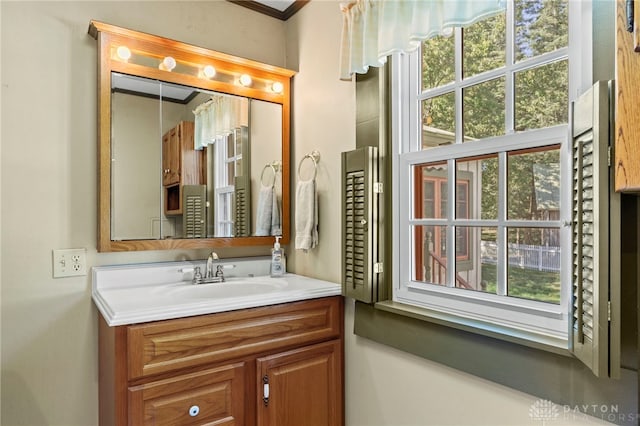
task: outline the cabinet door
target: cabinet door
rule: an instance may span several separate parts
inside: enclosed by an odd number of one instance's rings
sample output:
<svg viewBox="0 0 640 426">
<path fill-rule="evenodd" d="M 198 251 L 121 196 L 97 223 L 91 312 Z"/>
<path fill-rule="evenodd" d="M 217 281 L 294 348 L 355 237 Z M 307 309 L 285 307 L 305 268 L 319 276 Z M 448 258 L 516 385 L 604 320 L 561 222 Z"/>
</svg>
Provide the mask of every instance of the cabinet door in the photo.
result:
<svg viewBox="0 0 640 426">
<path fill-rule="evenodd" d="M 180 137 L 180 127 L 175 127 L 168 131 L 163 137 L 162 157 L 163 171 L 163 185 L 167 186 L 172 184 L 179 183 L 180 177 L 181 152 Z"/>
<path fill-rule="evenodd" d="M 331 341 L 257 359 L 257 373 L 258 385 L 262 391 L 258 393 L 257 426 L 337 426 L 343 424 L 342 349 L 341 340 Z"/>
<path fill-rule="evenodd" d="M 182 375 L 129 388 L 129 424 L 133 426 L 144 425 L 160 426 L 165 425 L 198 425 L 209 424 L 233 426 L 244 425 L 244 384 L 245 366 L 243 362 Z"/>
</svg>

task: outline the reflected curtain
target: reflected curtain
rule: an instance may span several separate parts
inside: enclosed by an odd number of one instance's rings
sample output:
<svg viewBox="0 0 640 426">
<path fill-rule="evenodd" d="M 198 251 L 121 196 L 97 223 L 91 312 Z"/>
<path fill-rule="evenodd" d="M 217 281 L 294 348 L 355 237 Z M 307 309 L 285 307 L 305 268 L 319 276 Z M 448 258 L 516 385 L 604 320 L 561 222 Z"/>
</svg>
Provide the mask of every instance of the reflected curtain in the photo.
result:
<svg viewBox="0 0 640 426">
<path fill-rule="evenodd" d="M 247 107 L 243 104 L 247 99 L 218 95 L 214 95 L 207 101 L 197 106 L 193 112 L 195 117 L 195 126 L 194 145 L 196 150 L 200 150 L 209 144 L 213 144 L 216 139 L 229 134 L 236 128 L 247 125 Z"/>
<path fill-rule="evenodd" d="M 459 26 L 463 27 L 488 17 L 504 11 L 506 6 L 506 0 L 358 0 L 341 4 L 343 19 L 340 79 L 350 80 L 353 73 L 366 73 L 370 66 L 378 67 L 384 64 L 388 56 L 397 52 L 408 52 L 417 48 L 423 40 L 439 35 L 451 34 L 453 27 Z"/>
</svg>

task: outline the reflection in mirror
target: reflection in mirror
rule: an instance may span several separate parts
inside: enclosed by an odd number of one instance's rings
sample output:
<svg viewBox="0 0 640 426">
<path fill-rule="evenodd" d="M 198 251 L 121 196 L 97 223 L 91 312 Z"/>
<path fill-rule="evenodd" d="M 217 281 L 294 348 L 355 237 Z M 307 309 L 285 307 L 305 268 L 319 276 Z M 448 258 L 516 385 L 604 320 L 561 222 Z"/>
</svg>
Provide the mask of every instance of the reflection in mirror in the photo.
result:
<svg viewBox="0 0 640 426">
<path fill-rule="evenodd" d="M 189 238 L 236 237 L 278 235 L 282 233 L 281 217 L 282 213 L 282 108 L 280 104 L 183 86 L 114 72 L 111 77 L 111 164 L 111 238 L 120 241 Z"/>
<path fill-rule="evenodd" d="M 91 20 L 88 33 L 98 41 L 98 252 L 117 251 L 263 246 L 273 246 L 273 234 L 282 233 L 281 244 L 289 243 L 290 221 L 290 81 L 294 71 L 165 38 Z"/>
</svg>

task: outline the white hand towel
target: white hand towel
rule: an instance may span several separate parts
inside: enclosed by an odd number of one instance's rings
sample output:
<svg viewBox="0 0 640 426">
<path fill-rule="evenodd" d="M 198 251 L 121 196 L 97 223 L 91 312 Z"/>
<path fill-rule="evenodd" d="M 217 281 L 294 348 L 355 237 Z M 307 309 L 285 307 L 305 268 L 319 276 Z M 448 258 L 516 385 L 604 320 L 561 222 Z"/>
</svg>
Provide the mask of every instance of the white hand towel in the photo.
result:
<svg viewBox="0 0 640 426">
<path fill-rule="evenodd" d="M 272 186 L 273 191 L 272 200 L 272 207 L 271 220 L 270 231 L 271 231 L 270 235 L 282 235 L 281 216 L 280 200 Z"/>
<path fill-rule="evenodd" d="M 274 201 L 274 190 L 273 186 L 266 186 L 262 185 L 258 197 L 258 202 L 256 218 L 256 227 L 255 236 L 264 236 L 271 235 L 272 218 Z"/>
<path fill-rule="evenodd" d="M 295 240 L 295 248 L 305 250 L 312 249 L 318 245 L 318 206 L 317 193 L 314 179 L 307 181 L 302 181 L 298 182 L 296 191 L 295 228 L 296 233 Z"/>
</svg>

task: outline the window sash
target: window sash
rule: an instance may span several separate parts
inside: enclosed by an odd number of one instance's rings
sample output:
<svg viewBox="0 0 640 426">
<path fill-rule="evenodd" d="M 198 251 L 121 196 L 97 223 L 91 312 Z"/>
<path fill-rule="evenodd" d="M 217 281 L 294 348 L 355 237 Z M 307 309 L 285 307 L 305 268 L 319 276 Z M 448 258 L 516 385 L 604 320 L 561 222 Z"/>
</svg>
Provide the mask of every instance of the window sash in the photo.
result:
<svg viewBox="0 0 640 426">
<path fill-rule="evenodd" d="M 561 217 L 569 218 L 570 194 L 566 175 L 571 165 L 566 149 L 569 132 L 567 124 L 513 134 L 514 116 L 513 81 L 515 72 L 561 59 L 567 59 L 568 47 L 510 65 L 462 80 L 456 71 L 456 81 L 445 86 L 420 92 L 420 57 L 418 53 L 395 56 L 391 68 L 394 99 L 412 99 L 402 104 L 397 103 L 392 110 L 392 134 L 397 155 L 392 156 L 392 178 L 397 184 L 393 196 L 394 205 L 399 205 L 399 219 L 394 222 L 398 237 L 393 255 L 394 264 L 400 265 L 397 271 L 398 278 L 393 293 L 393 301 L 421 306 L 439 315 L 454 317 L 460 322 L 469 322 L 494 329 L 502 327 L 503 333 L 517 335 L 526 334 L 528 338 L 558 347 L 566 348 L 568 344 L 570 300 L 569 268 L 562 268 L 560 305 L 502 296 L 507 294 L 507 267 L 504 260 L 499 272 L 497 295 L 456 288 L 456 256 L 447 256 L 447 281 L 449 288 L 413 280 L 411 275 L 416 269 L 415 256 L 412 252 L 416 243 L 414 225 L 439 225 L 448 227 L 446 246 L 450 252 L 455 246 L 455 226 L 483 226 L 498 227 L 498 259 L 508 259 L 506 231 L 508 227 L 539 227 L 559 229 L 563 266 L 570 263 L 569 231 L 562 225 L 563 221 L 524 221 L 506 220 L 506 167 L 508 152 L 525 149 L 561 145 Z M 499 154 L 500 165 L 498 210 L 502 212 L 499 220 L 455 219 L 455 203 L 450 203 L 447 218 L 431 219 L 415 219 L 411 215 L 415 210 L 415 196 L 412 192 L 412 165 L 424 163 L 447 162 L 448 182 L 456 182 L 455 159 Z M 507 75 L 506 134 L 470 143 L 462 143 L 462 91 L 466 87 Z M 420 102 L 427 98 L 452 91 L 456 90 L 456 143 L 422 151 L 421 133 Z M 455 185 L 449 185 L 448 200 L 455 200 Z M 457 38 L 462 30 L 456 29 Z"/>
</svg>

